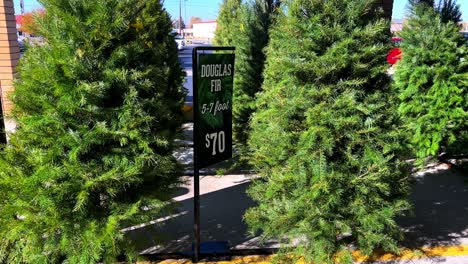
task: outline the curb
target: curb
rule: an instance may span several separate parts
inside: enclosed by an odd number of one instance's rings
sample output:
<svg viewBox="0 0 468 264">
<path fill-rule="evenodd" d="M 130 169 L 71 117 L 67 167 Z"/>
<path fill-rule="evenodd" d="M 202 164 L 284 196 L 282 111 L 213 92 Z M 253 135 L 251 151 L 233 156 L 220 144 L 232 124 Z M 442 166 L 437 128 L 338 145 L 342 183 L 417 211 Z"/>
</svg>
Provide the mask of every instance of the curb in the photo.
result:
<svg viewBox="0 0 468 264">
<path fill-rule="evenodd" d="M 356 263 L 380 261 L 401 261 L 427 259 L 438 257 L 447 257 L 468 256 L 468 245 L 455 245 L 451 246 L 425 247 L 424 248 L 409 250 L 411 249 L 404 249 L 399 256 L 391 253 L 380 252 L 376 252 L 371 256 L 365 256 L 359 251 L 354 251 L 352 254 Z M 216 261 L 206 261 L 198 262 L 198 264 L 271 264 L 272 255 L 269 256 L 254 256 L 234 257 L 230 260 Z M 169 259 L 158 262 L 138 262 L 138 264 L 194 264 L 190 259 Z M 298 261 L 297 264 L 305 264 L 305 261 Z"/>
<path fill-rule="evenodd" d="M 452 246 L 424 247 L 419 249 L 406 249 L 402 250 L 401 254 L 397 255 L 391 253 L 379 252 L 374 253 L 372 256 L 365 256 L 359 251 L 353 252 L 353 256 L 356 262 L 381 261 L 401 261 L 405 260 L 428 259 L 438 257 L 449 257 L 464 256 L 468 256 L 468 245 L 454 245 Z"/>
</svg>

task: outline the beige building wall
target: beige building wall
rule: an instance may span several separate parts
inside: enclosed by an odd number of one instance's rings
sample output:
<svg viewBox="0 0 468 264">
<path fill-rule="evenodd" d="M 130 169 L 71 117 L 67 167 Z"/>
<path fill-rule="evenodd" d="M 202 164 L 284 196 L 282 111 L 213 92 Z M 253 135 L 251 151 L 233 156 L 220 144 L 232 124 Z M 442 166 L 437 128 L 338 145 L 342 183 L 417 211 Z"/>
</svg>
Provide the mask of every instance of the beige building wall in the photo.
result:
<svg viewBox="0 0 468 264">
<path fill-rule="evenodd" d="M 13 91 L 13 83 L 16 73 L 16 69 L 20 56 L 20 52 L 17 40 L 17 34 L 16 23 L 13 0 L 0 0 L 0 97 L 2 105 L 2 111 L 4 118 L 6 130 L 8 132 L 14 130 L 14 123 L 7 118 L 12 108 L 12 103 L 9 98 L 9 94 Z"/>
<path fill-rule="evenodd" d="M 211 40 L 214 38 L 215 32 L 217 26 L 217 22 L 215 21 L 207 21 L 205 22 L 194 23 L 193 26 L 193 39 Z"/>
<path fill-rule="evenodd" d="M 468 32 L 468 21 L 462 21 L 464 22 L 460 22 L 460 26 L 461 30 L 459 31 L 464 32 Z"/>
</svg>

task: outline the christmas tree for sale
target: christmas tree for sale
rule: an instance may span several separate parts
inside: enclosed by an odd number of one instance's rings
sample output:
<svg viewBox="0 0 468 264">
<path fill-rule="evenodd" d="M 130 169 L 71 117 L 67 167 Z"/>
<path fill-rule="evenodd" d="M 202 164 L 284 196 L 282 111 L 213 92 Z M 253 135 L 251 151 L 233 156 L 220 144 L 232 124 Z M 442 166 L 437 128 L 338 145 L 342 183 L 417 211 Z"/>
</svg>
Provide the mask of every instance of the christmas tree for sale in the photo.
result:
<svg viewBox="0 0 468 264">
<path fill-rule="evenodd" d="M 430 8 L 437 12 L 441 16 L 437 19 L 442 19 L 442 22 L 447 22 L 451 21 L 457 23 L 461 21 L 461 17 L 462 15 L 460 11 L 460 6 L 457 2 L 457 0 L 437 0 L 439 1 L 431 0 L 408 0 L 408 6 L 409 10 L 412 16 L 417 16 L 415 7 L 419 5 L 425 5 Z"/>
<path fill-rule="evenodd" d="M 253 118 L 249 145 L 253 152 L 252 161 L 260 175 L 248 192 L 259 205 L 247 211 L 245 218 L 252 231 L 263 231 L 263 238 L 275 238 L 287 242 L 282 252 L 292 253 L 279 256 L 277 262 L 284 263 L 304 257 L 307 263 L 352 263 L 351 249 L 356 248 L 369 255 L 376 248 L 392 251 L 398 251 L 397 241 L 402 234 L 395 221 L 396 217 L 405 213 L 409 206 L 406 198 L 408 190 L 407 173 L 399 157 L 401 150 L 398 117 L 395 113 L 396 97 L 390 87 L 390 80 L 387 74 L 386 54 L 390 48 L 390 23 L 384 19 L 382 9 L 377 9 L 374 0 L 293 0 L 285 2 L 284 15 L 280 15 L 271 33 L 268 47 L 263 91 L 259 94 L 257 104 L 258 109 Z"/>
<path fill-rule="evenodd" d="M 261 91 L 263 80 L 263 73 L 266 59 L 265 48 L 269 41 L 269 30 L 274 21 L 280 5 L 280 1 L 274 0 L 257 0 L 244 3 L 240 16 L 240 24 L 238 32 L 235 32 L 233 43 L 236 49 L 236 71 L 234 84 L 233 123 L 234 136 L 243 157 L 248 157 L 247 142 L 250 132 L 250 122 L 252 114 L 255 112 L 255 102 L 256 94 Z"/>
<path fill-rule="evenodd" d="M 177 164 L 172 156 L 174 138 L 180 128 L 182 117 L 181 110 L 185 93 L 182 87 L 183 75 L 177 59 L 177 47 L 171 32 L 171 21 L 160 0 L 78 0 L 74 1 L 42 0 L 46 15 L 38 18 L 38 34 L 44 37 L 44 43 L 28 49 L 20 63 L 19 76 L 12 99 L 15 105 L 13 115 L 17 125 L 17 131 L 10 136 L 10 142 L 0 153 L 0 263 L 115 263 L 116 257 L 126 255 L 131 262 L 136 255 L 135 249 L 121 231 L 125 227 L 162 214 L 168 206 L 171 190 L 179 184 Z"/>
<path fill-rule="evenodd" d="M 442 22 L 452 22 L 457 23 L 461 21 L 462 15 L 460 10 L 460 6 L 457 2 L 457 0 L 440 0 L 438 6 L 436 10 L 439 12 Z"/>
<path fill-rule="evenodd" d="M 459 29 L 458 25 L 452 22 L 444 23 L 432 8 L 425 5 L 419 4 L 414 7 L 413 16 L 409 19 L 408 23 L 400 34 L 403 39 L 402 45 L 403 59 L 398 63 L 395 75 L 395 87 L 399 94 L 400 101 L 399 112 L 404 123 L 404 127 L 409 137 L 418 157 L 423 158 L 432 155 L 441 154 L 444 148 L 449 147 L 459 148 L 461 142 L 466 135 L 468 127 L 468 49 L 462 36 L 458 33 Z M 466 154 L 466 143 L 464 151 Z"/>
<path fill-rule="evenodd" d="M 236 33 L 240 24 L 239 22 L 242 4 L 242 0 L 223 0 L 222 5 L 221 3 L 219 14 L 217 20 L 217 25 L 214 38 L 213 43 L 218 46 L 232 46 L 237 33 Z"/>
</svg>

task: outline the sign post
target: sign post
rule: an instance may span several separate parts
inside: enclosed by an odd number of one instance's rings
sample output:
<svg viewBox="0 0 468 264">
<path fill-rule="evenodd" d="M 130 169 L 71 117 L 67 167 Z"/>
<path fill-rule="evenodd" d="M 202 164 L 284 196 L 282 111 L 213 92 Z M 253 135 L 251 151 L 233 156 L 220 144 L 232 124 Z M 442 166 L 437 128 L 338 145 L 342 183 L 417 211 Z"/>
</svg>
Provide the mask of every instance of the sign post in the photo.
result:
<svg viewBox="0 0 468 264">
<path fill-rule="evenodd" d="M 233 47 L 197 47 L 193 49 L 193 63 L 194 127 L 194 230 L 195 234 L 194 253 L 194 262 L 198 262 L 200 258 L 200 218 L 199 169 L 203 168 L 230 158 L 232 157 L 232 108 L 234 65 L 234 60 L 235 56 Z"/>
</svg>

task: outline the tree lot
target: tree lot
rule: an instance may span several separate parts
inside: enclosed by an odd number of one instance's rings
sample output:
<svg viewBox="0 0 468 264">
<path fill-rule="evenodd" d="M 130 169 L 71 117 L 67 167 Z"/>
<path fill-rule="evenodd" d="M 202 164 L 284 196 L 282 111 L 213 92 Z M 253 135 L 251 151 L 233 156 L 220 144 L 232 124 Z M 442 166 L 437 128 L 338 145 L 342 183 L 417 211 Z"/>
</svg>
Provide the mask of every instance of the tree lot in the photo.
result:
<svg viewBox="0 0 468 264">
<path fill-rule="evenodd" d="M 299 241 L 297 248 L 283 248 L 276 261 L 282 264 L 302 258 L 320 263 L 352 262 L 351 245 L 370 255 L 375 248 L 397 252 L 402 233 L 394 220 L 408 211 L 408 169 L 401 160 L 410 148 L 421 158 L 440 153 L 442 149 L 466 153 L 468 117 L 467 48 L 451 19 L 445 20 L 441 11 L 415 1 L 413 15 L 403 33 L 403 59 L 398 65 L 393 89 L 387 73 L 386 54 L 390 47 L 389 23 L 372 0 L 253 0 L 249 1 L 225 0 L 220 10 L 219 24 L 215 41 L 219 45 L 235 45 L 237 52 L 234 108 L 236 136 L 242 150 L 261 177 L 253 182 L 248 194 L 259 204 L 247 212 L 245 219 L 253 232 L 260 230 L 265 238 L 283 238 L 289 242 Z M 182 122 L 181 110 L 185 92 L 182 87 L 183 74 L 177 61 L 177 48 L 171 33 L 171 22 L 159 0 L 106 0 L 86 1 L 44 0 L 46 15 L 38 17 L 37 31 L 46 38 L 45 45 L 28 49 L 19 67 L 20 78 L 15 85 L 13 116 L 19 126 L 0 156 L 0 263 L 94 263 L 100 261 L 112 263 L 123 253 L 131 262 L 137 255 L 131 241 L 125 240 L 121 228 L 167 212 L 171 190 L 179 184 L 180 171 L 173 157 L 173 143 Z"/>
</svg>

